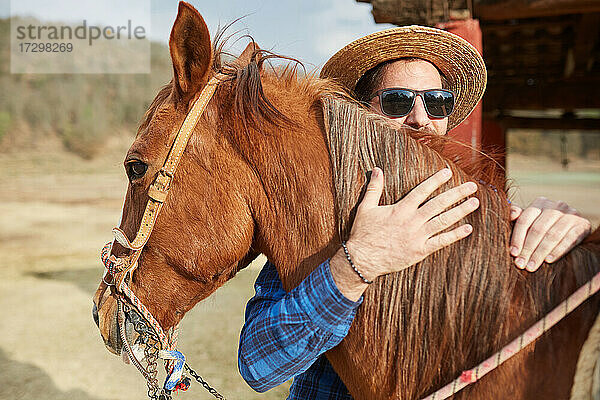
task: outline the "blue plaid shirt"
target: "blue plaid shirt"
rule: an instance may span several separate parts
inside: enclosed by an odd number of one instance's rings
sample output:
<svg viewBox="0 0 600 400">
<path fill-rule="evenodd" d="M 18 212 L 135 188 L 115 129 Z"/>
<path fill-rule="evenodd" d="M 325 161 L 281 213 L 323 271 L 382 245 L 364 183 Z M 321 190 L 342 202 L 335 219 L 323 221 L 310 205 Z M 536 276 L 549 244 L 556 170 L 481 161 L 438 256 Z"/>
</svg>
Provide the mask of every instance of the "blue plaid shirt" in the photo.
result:
<svg viewBox="0 0 600 400">
<path fill-rule="evenodd" d="M 257 278 L 255 285 L 255 296 L 246 304 L 245 323 L 241 333 L 238 357 L 238 364 L 241 375 L 252 388 L 259 392 L 263 392 L 281 384 L 294 376 L 288 399 L 351 399 L 347 389 L 326 358 L 323 353 L 339 344 L 346 335 L 352 323 L 357 308 L 363 300 L 352 302 L 341 293 L 333 280 L 327 260 L 319 266 L 297 287 L 288 293 L 284 290 L 276 268 L 268 261 Z"/>
</svg>

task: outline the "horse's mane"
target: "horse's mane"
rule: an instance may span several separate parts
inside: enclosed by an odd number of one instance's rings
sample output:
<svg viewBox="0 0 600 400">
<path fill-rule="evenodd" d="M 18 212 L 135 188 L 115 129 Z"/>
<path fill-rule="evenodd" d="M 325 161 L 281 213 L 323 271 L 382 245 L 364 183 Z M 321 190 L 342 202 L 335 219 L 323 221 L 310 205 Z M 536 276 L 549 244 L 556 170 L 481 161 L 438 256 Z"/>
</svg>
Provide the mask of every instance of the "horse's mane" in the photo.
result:
<svg viewBox="0 0 600 400">
<path fill-rule="evenodd" d="M 509 232 L 508 213 L 509 206 L 503 191 L 495 192 L 484 184 L 479 187 L 480 210 L 466 219 L 475 227 L 470 238 L 439 251 L 419 264 L 400 273 L 379 278 L 365 294 L 365 306 L 359 311 L 364 314 L 365 322 L 375 334 L 365 335 L 367 346 L 383 346 L 392 357 L 384 361 L 395 366 L 398 373 L 396 386 L 401 387 L 404 393 L 400 398 L 412 398 L 423 393 L 414 393 L 416 383 L 436 381 L 442 371 L 456 371 L 463 367 L 465 360 L 478 360 L 490 354 L 505 337 L 507 326 L 502 327 L 508 314 L 511 298 L 505 294 L 512 292 L 519 274 L 510 272 L 507 244 Z M 424 146 L 405 132 L 399 131 L 381 117 L 368 113 L 351 103 L 330 99 L 325 102 L 336 190 L 336 203 L 339 215 L 341 236 L 347 238 L 352 219 L 352 211 L 359 195 L 353 183 L 361 180 L 361 175 L 378 165 L 386 174 L 386 185 L 382 200 L 383 204 L 391 204 L 397 201 L 424 178 L 447 165 L 453 169 L 453 184 L 467 180 L 466 174 L 440 152 Z M 419 371 L 419 378 L 415 382 L 415 375 L 401 371 Z M 464 337 L 472 338 L 469 344 Z"/>
<path fill-rule="evenodd" d="M 233 108 L 246 133 L 249 128 L 260 129 L 260 125 L 264 123 L 279 125 L 294 125 L 294 122 L 273 105 L 264 91 L 260 73 L 262 68 L 272 59 L 291 60 L 280 72 L 271 66 L 272 72 L 282 78 L 292 79 L 296 77 L 299 67 L 303 66 L 301 62 L 292 58 L 279 55 L 269 51 L 258 48 L 250 54 L 250 62 L 242 65 L 237 61 L 236 57 L 225 50 L 226 45 L 235 35 L 225 35 L 228 29 L 236 20 L 218 30 L 213 41 L 213 49 L 211 69 L 213 74 L 221 74 L 222 86 L 229 86 L 224 88 L 230 92 L 233 88 L 234 97 Z M 144 115 L 138 128 L 138 133 L 148 126 L 156 111 L 169 97 L 173 89 L 173 80 L 162 86 Z M 247 36 L 251 40 L 254 44 L 254 38 Z"/>
<path fill-rule="evenodd" d="M 219 107 L 235 114 L 223 131 L 238 152 L 246 157 L 274 157 L 284 146 L 279 145 L 266 155 L 258 143 L 262 126 L 297 128 L 308 109 L 322 116 L 332 165 L 339 236 L 346 239 L 353 216 L 353 210 L 360 197 L 366 173 L 377 165 L 385 171 L 386 183 L 382 203 L 393 204 L 424 179 L 445 166 L 450 166 L 455 174 L 447 187 L 472 179 L 479 181 L 480 209 L 465 219 L 475 228 L 470 237 L 437 252 L 412 268 L 379 278 L 365 293 L 363 306 L 359 308 L 358 317 L 364 340 L 360 345 L 380 350 L 384 357 L 379 364 L 382 371 L 391 366 L 396 372 L 396 381 L 386 383 L 401 390 L 399 398 L 416 398 L 454 378 L 456 373 L 472 366 L 491 354 L 510 339 L 509 334 L 529 324 L 561 300 L 559 293 L 564 285 L 583 284 L 591 275 L 593 265 L 560 270 L 564 262 L 544 266 L 533 276 L 512 267 L 508 247 L 510 235 L 509 208 L 502 175 L 493 163 L 484 157 L 473 158 L 470 149 L 457 158 L 447 154 L 453 141 L 441 138 L 430 138 L 431 147 L 415 140 L 415 132 L 395 126 L 384 118 L 368 112 L 333 82 L 299 74 L 297 62 L 282 68 L 260 69 L 266 61 L 279 56 L 264 50 L 256 50 L 244 66 L 226 58 L 221 41 L 217 40 L 214 46 L 213 70 L 228 77 L 218 90 L 227 92 L 228 96 L 219 96 Z M 294 109 L 269 95 L 275 86 L 292 95 L 298 107 Z M 155 99 L 142 124 L 146 124 L 154 111 L 167 97 L 171 85 L 166 85 Z M 293 193 L 306 182 L 288 182 L 287 193 Z M 285 169 L 285 155 L 272 168 Z M 300 225 L 306 210 L 297 210 Z M 270 143 L 284 142 L 287 138 L 283 135 Z M 373 375 L 378 371 L 366 371 L 361 376 Z M 286 200 L 293 203 L 302 201 L 293 197 Z M 305 238 L 310 241 L 310 227 Z M 263 187 L 273 186 L 266 182 Z"/>
<path fill-rule="evenodd" d="M 512 264 L 508 249 L 511 229 L 507 196 L 504 190 L 504 180 L 496 163 L 488 157 L 473 157 L 470 151 L 457 156 L 448 154 L 449 146 L 454 153 L 457 142 L 443 138 L 429 138 L 430 144 L 425 146 L 414 138 L 419 135 L 406 129 L 399 129 L 383 117 L 367 112 L 357 104 L 333 97 L 323 98 L 333 169 L 340 237 L 347 239 L 353 217 L 353 211 L 361 193 L 355 182 L 365 181 L 364 175 L 377 165 L 385 171 L 386 185 L 381 203 L 393 204 L 424 179 L 445 166 L 450 166 L 453 171 L 452 185 L 471 180 L 478 182 L 479 210 L 465 219 L 474 227 L 473 235 L 437 252 L 415 266 L 401 272 L 381 277 L 364 293 L 364 305 L 359 311 L 362 344 L 368 348 L 384 347 L 382 363 L 395 368 L 397 382 L 388 382 L 399 389 L 398 398 L 418 398 L 453 379 L 456 373 L 474 366 L 512 339 L 511 335 L 526 327 L 547 312 L 561 300 L 562 288 L 572 284 L 581 285 L 591 277 L 593 266 L 581 266 L 575 271 L 562 269 L 565 262 L 542 266 L 535 275 L 517 270 Z M 521 303 L 515 307 L 515 298 Z"/>
</svg>

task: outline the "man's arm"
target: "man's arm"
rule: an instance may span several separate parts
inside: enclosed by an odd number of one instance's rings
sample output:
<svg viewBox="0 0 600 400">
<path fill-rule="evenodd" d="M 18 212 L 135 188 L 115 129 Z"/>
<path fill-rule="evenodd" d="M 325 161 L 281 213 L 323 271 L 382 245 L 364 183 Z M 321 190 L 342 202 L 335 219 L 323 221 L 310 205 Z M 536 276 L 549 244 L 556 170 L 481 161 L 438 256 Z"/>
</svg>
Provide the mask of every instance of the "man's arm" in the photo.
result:
<svg viewBox="0 0 600 400">
<path fill-rule="evenodd" d="M 531 272 L 536 271 L 543 262 L 552 263 L 559 259 L 591 233 L 591 222 L 579 215 L 577 211 L 563 202 L 555 202 L 541 196 L 533 201 L 525 210 L 513 205 L 511 209 L 511 220 L 515 222 L 511 239 L 511 255 L 515 257 L 515 265 L 521 269 L 526 269 Z"/>
<path fill-rule="evenodd" d="M 350 266 L 341 248 L 331 259 L 320 266 L 289 294 L 284 291 L 275 268 L 269 264 L 263 269 L 256 283 L 256 295 L 248 303 L 245 323 L 240 339 L 238 362 L 241 375 L 256 391 L 265 391 L 306 370 L 319 356 L 339 343 L 346 335 L 354 317 L 356 308 L 367 285 Z M 449 207 L 474 193 L 478 186 L 470 182 L 451 189 L 427 201 L 433 192 L 450 179 L 451 171 L 446 168 L 427 179 L 396 204 L 389 206 L 378 206 L 384 183 L 383 171 L 375 167 L 365 196 L 358 208 L 347 246 L 357 266 L 368 279 L 407 268 L 441 248 L 469 235 L 471 231 L 470 226 L 464 225 L 447 232 L 439 234 L 479 207 L 476 199 L 464 202 L 453 208 Z"/>
<path fill-rule="evenodd" d="M 355 266 L 367 280 L 372 280 L 379 276 L 403 270 L 419 262 L 440 249 L 450 245 L 471 234 L 473 228 L 468 224 L 463 224 L 446 232 L 446 230 L 460 221 L 479 207 L 479 199 L 472 197 L 456 206 L 451 206 L 476 193 L 477 185 L 473 182 L 468 182 L 450 189 L 428 200 L 432 194 L 451 178 L 452 174 L 450 168 L 445 168 L 426 179 L 395 204 L 379 206 L 379 202 L 384 189 L 384 173 L 380 168 L 374 168 L 363 199 L 358 206 L 347 245 L 350 256 Z M 368 286 L 349 265 L 344 251 L 340 248 L 331 260 L 331 272 L 340 291 L 350 300 L 358 300 Z"/>
<path fill-rule="evenodd" d="M 284 291 L 274 265 L 267 263 L 257 279 L 255 286 L 256 294 L 248 303 L 246 310 L 246 320 L 240 336 L 238 359 L 238 365 L 241 375 L 254 390 L 264 392 L 284 382 L 309 368 L 320 355 L 337 345 L 346 335 L 354 317 L 356 309 L 361 302 L 350 301 L 340 293 L 334 282 L 329 269 L 329 260 L 317 267 L 298 287 L 288 293 Z"/>
</svg>

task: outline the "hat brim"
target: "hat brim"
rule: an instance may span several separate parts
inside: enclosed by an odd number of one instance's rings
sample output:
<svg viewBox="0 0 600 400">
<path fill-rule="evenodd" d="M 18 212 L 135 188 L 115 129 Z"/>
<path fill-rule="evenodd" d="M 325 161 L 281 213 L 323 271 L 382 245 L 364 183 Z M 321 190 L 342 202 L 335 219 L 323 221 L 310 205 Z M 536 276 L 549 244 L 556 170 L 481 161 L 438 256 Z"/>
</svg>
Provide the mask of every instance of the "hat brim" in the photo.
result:
<svg viewBox="0 0 600 400">
<path fill-rule="evenodd" d="M 455 109 L 448 121 L 448 130 L 452 129 L 464 121 L 477 105 L 484 93 L 487 81 L 487 71 L 481 55 L 470 43 L 458 36 L 443 30 L 420 26 L 408 26 L 384 30 L 360 38 L 341 49 L 329 59 L 322 69 L 320 77 L 333 79 L 352 91 L 364 73 L 381 63 L 399 58 L 418 58 L 430 62 L 440 70 L 448 81 L 449 87 L 457 96 Z"/>
</svg>

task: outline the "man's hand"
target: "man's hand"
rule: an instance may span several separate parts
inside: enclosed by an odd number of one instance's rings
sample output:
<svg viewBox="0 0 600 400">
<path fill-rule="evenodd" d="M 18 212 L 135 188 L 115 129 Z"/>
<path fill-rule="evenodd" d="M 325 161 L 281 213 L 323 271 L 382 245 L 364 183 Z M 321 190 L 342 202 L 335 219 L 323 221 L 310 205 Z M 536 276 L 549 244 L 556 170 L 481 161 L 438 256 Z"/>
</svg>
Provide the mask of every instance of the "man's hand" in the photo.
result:
<svg viewBox="0 0 600 400">
<path fill-rule="evenodd" d="M 365 195 L 358 208 L 347 245 L 353 262 L 366 279 L 372 280 L 378 276 L 402 270 L 415 264 L 436 251 L 469 235 L 472 231 L 472 226 L 464 224 L 447 232 L 440 233 L 461 220 L 479 207 L 479 200 L 474 197 L 448 210 L 447 208 L 473 194 L 478 188 L 472 181 L 450 189 L 425 202 L 434 192 L 451 178 L 451 169 L 443 169 L 421 183 L 394 205 L 378 206 L 384 185 L 383 171 L 376 167 L 372 173 Z M 348 299 L 357 300 L 367 287 L 351 268 L 341 249 L 330 261 L 331 271 L 338 288 Z"/>
<path fill-rule="evenodd" d="M 525 268 L 531 272 L 536 271 L 544 261 L 551 263 L 557 260 L 582 241 L 591 231 L 591 222 L 581 217 L 576 210 L 570 207 L 565 202 L 555 202 L 540 196 L 524 210 L 515 205 L 511 206 L 511 221 L 516 220 L 512 234 L 510 254 L 515 257 L 515 265 L 521 269 Z"/>
</svg>

